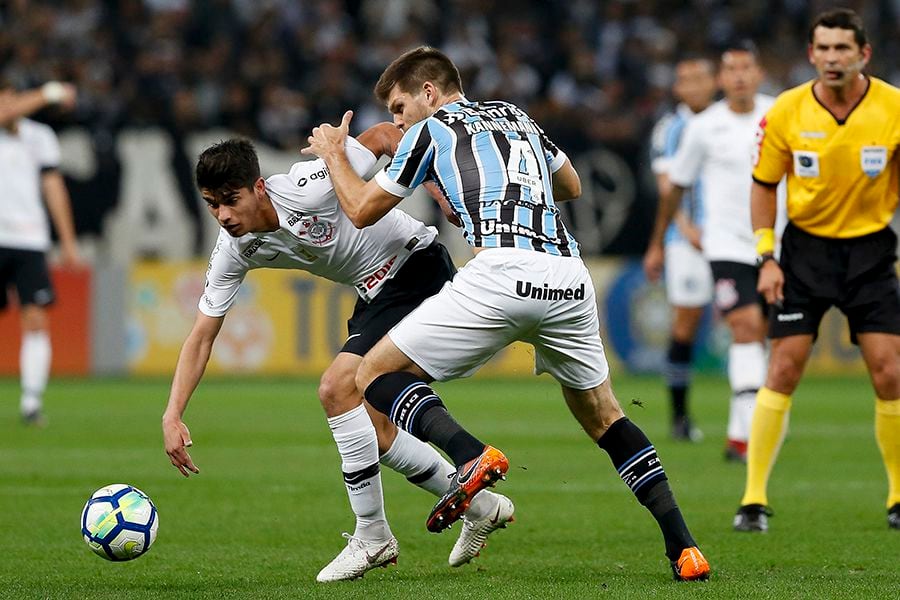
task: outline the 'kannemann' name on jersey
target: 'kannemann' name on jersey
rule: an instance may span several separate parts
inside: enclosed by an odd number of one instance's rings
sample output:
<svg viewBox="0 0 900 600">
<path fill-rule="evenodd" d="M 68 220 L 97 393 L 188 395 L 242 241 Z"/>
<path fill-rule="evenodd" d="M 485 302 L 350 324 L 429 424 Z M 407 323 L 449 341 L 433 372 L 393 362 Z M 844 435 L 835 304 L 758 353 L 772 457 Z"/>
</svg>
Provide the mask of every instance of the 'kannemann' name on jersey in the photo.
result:
<svg viewBox="0 0 900 600">
<path fill-rule="evenodd" d="M 513 105 L 502 101 L 475 102 L 462 99 L 441 107 L 434 115 L 410 127 L 403 137 L 393 160 L 376 178 L 383 189 L 397 196 L 406 196 L 425 180 L 436 180 L 464 225 L 466 241 L 473 247 L 484 248 L 508 247 L 538 251 L 560 256 L 579 256 L 578 245 L 563 223 L 552 193 L 552 174 L 564 165 L 566 156 L 525 112 Z"/>
</svg>

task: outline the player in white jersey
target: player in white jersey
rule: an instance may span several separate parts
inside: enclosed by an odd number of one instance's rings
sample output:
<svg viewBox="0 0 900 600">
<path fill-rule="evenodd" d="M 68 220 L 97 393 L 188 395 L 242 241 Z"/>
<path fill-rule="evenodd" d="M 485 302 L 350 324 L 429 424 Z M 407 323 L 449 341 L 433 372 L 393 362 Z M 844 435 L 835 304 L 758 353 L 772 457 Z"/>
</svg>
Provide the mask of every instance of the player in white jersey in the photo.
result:
<svg viewBox="0 0 900 600">
<path fill-rule="evenodd" d="M 75 99 L 74 87 L 53 81 L 36 90 L 17 93 L 11 84 L 0 80 L 0 311 L 7 305 L 9 292 L 15 288 L 21 316 L 20 374 L 21 388 L 20 413 L 25 424 L 42 425 L 45 421 L 43 414 L 43 395 L 49 377 L 51 361 L 51 343 L 48 327 L 47 307 L 54 302 L 54 294 L 46 259 L 51 242 L 44 201 L 60 241 L 61 257 L 64 265 L 73 266 L 80 264 L 69 198 L 62 175 L 59 170 L 60 153 L 58 140 L 50 127 L 23 117 L 48 105 L 73 106 Z"/>
<path fill-rule="evenodd" d="M 666 232 L 665 249 L 665 285 L 672 316 L 670 339 L 664 376 L 669 391 L 672 413 L 672 435 L 675 440 L 699 441 L 703 435 L 692 423 L 688 406 L 692 356 L 695 339 L 705 308 L 712 299 L 713 283 L 711 270 L 700 249 L 699 237 L 702 214 L 702 186 L 698 183 L 685 193 L 675 219 Z M 714 63 L 709 59 L 698 57 L 686 57 L 676 63 L 673 93 L 680 101 L 675 110 L 664 115 L 654 127 L 651 140 L 651 167 L 656 178 L 658 197 L 668 195 L 672 186 L 668 174 L 672 159 L 683 138 L 683 133 L 688 121 L 712 104 L 717 89 Z M 659 266 L 659 261 L 652 254 L 661 250 L 657 246 L 650 246 L 645 263 L 648 267 Z M 649 281 L 659 280 L 660 273 L 646 268 L 645 273 Z"/>
<path fill-rule="evenodd" d="M 658 214 L 651 245 L 661 245 L 663 234 L 684 191 L 699 181 L 703 186 L 704 224 L 700 241 L 704 255 L 711 265 L 715 283 L 714 303 L 730 327 L 732 337 L 728 359 L 728 375 L 732 392 L 727 433 L 726 459 L 746 462 L 746 449 L 756 392 L 764 384 L 766 368 L 764 304 L 756 289 L 757 272 L 755 242 L 750 221 L 749 197 L 757 125 L 775 99 L 756 93 L 763 77 L 754 46 L 747 41 L 724 50 L 721 58 L 719 81 L 725 97 L 689 122 L 681 144 L 670 165 L 669 178 L 673 185 L 672 192 L 664 198 Z"/>
<path fill-rule="evenodd" d="M 300 269 L 355 288 L 359 297 L 349 324 L 349 338 L 320 380 L 319 395 L 341 457 L 344 480 L 357 523 L 345 549 L 316 576 L 320 582 L 357 578 L 371 568 L 397 561 L 398 546 L 384 515 L 379 460 L 428 491 L 440 496 L 455 469 L 432 448 L 397 428 L 378 412 L 368 415 L 355 385 L 355 374 L 364 354 L 398 321 L 450 279 L 456 271 L 444 247 L 436 242 L 436 231 L 399 210 L 392 211 L 381 223 L 361 231 L 352 225 L 337 202 L 327 168 L 321 160 L 298 162 L 288 172 L 261 179 L 256 154 L 250 142 L 230 139 L 204 151 L 197 162 L 197 183 L 210 212 L 222 227 L 210 260 L 195 323 L 181 350 L 163 423 L 165 446 L 172 463 L 184 475 L 199 472 L 185 448 L 192 444 L 182 416 L 208 362 L 214 341 L 248 271 L 259 268 Z M 355 171 L 362 175 L 373 169 L 378 155 L 391 153 L 400 132 L 389 124 L 380 124 L 346 143 Z M 489 520 L 500 507 L 512 513 L 512 505 L 504 496 L 489 494 L 468 515 L 481 526 L 475 533 L 487 534 L 503 525 Z M 464 537 L 460 541 L 466 549 L 457 557 L 461 565 L 473 558 L 481 546 Z"/>
</svg>

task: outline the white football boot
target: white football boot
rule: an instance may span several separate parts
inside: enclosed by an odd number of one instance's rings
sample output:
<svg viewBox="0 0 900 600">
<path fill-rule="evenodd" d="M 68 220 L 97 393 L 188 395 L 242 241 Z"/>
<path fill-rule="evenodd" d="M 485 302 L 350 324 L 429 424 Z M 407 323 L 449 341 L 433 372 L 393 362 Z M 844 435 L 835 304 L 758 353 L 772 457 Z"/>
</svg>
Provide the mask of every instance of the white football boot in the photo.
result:
<svg viewBox="0 0 900 600">
<path fill-rule="evenodd" d="M 379 566 L 386 567 L 390 564 L 396 564 L 399 548 L 396 538 L 392 536 L 388 540 L 374 541 L 363 540 L 343 532 L 344 537 L 348 539 L 347 546 L 327 565 L 319 572 L 316 578 L 317 582 L 328 582 L 357 579 L 361 577 L 368 571 Z"/>
<path fill-rule="evenodd" d="M 461 532 L 449 556 L 449 563 L 451 567 L 459 567 L 469 562 L 478 555 L 485 544 L 487 538 L 492 532 L 506 527 L 507 523 L 514 521 L 514 506 L 510 499 L 500 494 L 496 494 L 498 500 L 497 505 L 484 519 L 471 520 L 464 514 L 462 520 L 463 524 Z"/>
</svg>

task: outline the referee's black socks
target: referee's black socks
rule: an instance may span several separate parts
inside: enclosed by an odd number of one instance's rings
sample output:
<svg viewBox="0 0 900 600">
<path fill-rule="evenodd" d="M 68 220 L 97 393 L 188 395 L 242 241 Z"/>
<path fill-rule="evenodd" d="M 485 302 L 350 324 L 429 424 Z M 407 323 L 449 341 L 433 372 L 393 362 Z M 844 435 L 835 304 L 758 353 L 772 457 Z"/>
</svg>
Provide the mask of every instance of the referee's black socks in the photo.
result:
<svg viewBox="0 0 900 600">
<path fill-rule="evenodd" d="M 414 374 L 407 372 L 393 372 L 380 375 L 367 388 L 364 393 L 366 401 L 375 408 L 386 415 L 398 426 L 423 441 L 432 443 L 443 451 L 459 466 L 483 453 L 485 445 L 462 428 L 449 413 L 433 389 Z"/>
<path fill-rule="evenodd" d="M 608 453 L 621 478 L 636 496 L 639 502 L 647 508 L 658 522 L 665 541 L 666 553 L 670 560 L 677 560 L 682 550 L 696 545 L 684 521 L 668 483 L 666 476 L 655 449 L 643 432 L 625 416 L 615 422 L 597 442 L 598 446 Z"/>
</svg>

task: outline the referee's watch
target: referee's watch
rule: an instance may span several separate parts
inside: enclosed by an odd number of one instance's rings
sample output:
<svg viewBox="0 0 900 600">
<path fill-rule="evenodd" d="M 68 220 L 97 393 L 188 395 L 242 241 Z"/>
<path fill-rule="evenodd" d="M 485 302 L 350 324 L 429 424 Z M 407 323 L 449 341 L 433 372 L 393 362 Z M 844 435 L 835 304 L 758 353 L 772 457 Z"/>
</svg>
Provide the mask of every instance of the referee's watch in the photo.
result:
<svg viewBox="0 0 900 600">
<path fill-rule="evenodd" d="M 757 268 L 761 268 L 768 260 L 775 261 L 777 265 L 777 260 L 773 253 L 769 252 L 757 256 L 756 260 L 756 264 Z"/>
</svg>

